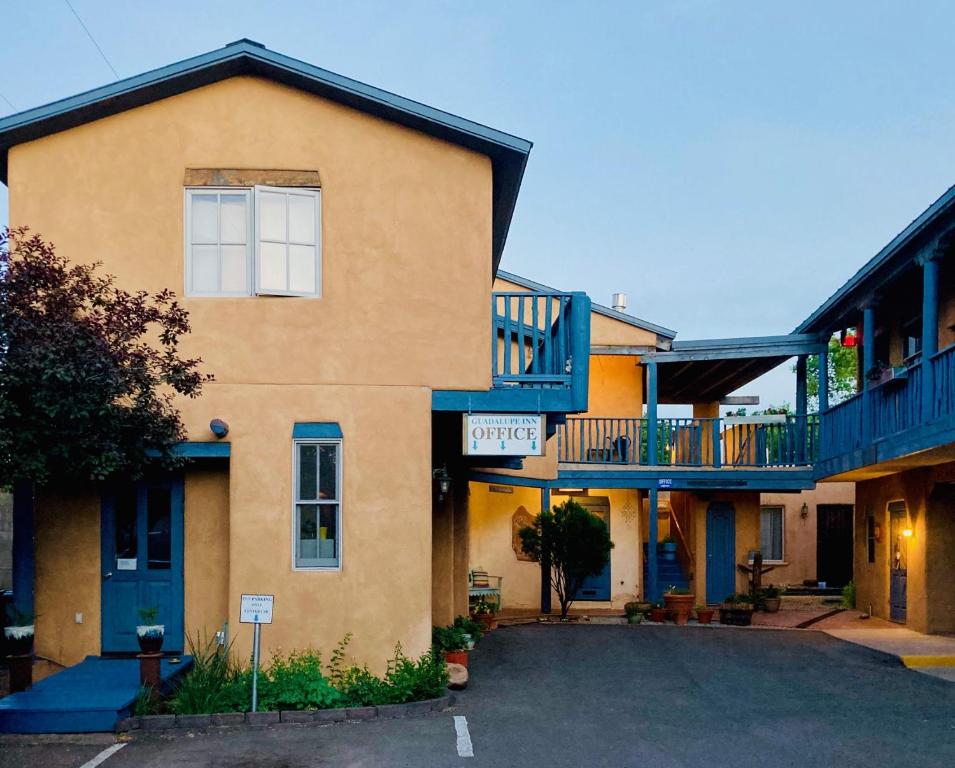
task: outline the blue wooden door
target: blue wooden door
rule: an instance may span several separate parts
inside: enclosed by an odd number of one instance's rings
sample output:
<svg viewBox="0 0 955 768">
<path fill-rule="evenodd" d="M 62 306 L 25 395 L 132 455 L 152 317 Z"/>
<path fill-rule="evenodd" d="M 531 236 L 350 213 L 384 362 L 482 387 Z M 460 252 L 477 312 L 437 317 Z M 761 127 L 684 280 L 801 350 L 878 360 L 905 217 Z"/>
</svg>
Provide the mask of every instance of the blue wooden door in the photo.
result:
<svg viewBox="0 0 955 768">
<path fill-rule="evenodd" d="M 708 507 L 706 525 L 706 602 L 710 604 L 720 603 L 728 596 L 736 592 L 735 531 L 735 510 L 732 504 L 725 502 L 714 502 Z"/>
<path fill-rule="evenodd" d="M 611 597 L 611 571 L 610 560 L 602 572 L 585 580 L 578 593 L 576 599 L 583 601 L 609 601 Z M 610 523 L 609 498 L 604 497 L 582 497 L 573 499 L 584 506 L 592 514 L 602 519 L 607 526 L 609 533 Z"/>
<path fill-rule="evenodd" d="M 101 551 L 102 591 L 102 651 L 107 654 L 139 651 L 135 627 L 142 622 L 138 615 L 140 609 L 155 607 L 159 608 L 158 623 L 165 625 L 164 651 L 181 652 L 184 646 L 183 613 L 183 486 L 180 478 L 119 485 L 104 493 L 102 506 Z"/>
<path fill-rule="evenodd" d="M 889 616 L 892 621 L 903 623 L 907 622 L 907 542 L 903 532 L 907 526 L 907 511 L 903 502 L 894 502 L 889 505 L 890 520 L 891 558 L 890 565 Z"/>
</svg>

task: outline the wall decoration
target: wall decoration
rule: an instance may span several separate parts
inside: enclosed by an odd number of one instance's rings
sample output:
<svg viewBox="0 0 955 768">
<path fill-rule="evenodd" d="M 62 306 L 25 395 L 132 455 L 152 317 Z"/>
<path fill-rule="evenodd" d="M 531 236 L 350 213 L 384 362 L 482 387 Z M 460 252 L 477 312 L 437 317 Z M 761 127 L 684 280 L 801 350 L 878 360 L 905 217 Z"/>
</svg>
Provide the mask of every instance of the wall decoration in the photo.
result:
<svg viewBox="0 0 955 768">
<path fill-rule="evenodd" d="M 532 558 L 522 551 L 519 532 L 522 528 L 527 527 L 533 524 L 535 516 L 528 512 L 524 506 L 519 506 L 512 517 L 512 548 L 518 560 L 524 561 L 533 562 Z"/>
</svg>

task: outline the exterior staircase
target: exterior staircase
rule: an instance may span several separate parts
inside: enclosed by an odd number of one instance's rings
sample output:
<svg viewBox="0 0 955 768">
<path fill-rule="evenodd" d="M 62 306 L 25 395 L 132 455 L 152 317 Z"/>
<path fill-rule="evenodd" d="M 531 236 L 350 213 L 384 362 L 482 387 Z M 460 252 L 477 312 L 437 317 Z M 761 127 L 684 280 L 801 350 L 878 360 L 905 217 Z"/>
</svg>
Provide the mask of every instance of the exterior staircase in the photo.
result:
<svg viewBox="0 0 955 768">
<path fill-rule="evenodd" d="M 670 560 L 664 559 L 664 552 L 657 551 L 657 585 L 656 594 L 662 596 L 669 586 L 674 586 L 688 589 L 689 583 L 687 577 L 680 563 L 677 559 Z M 649 582 L 647 560 L 647 545 L 644 543 L 643 574 L 643 584 L 648 586 Z"/>
</svg>

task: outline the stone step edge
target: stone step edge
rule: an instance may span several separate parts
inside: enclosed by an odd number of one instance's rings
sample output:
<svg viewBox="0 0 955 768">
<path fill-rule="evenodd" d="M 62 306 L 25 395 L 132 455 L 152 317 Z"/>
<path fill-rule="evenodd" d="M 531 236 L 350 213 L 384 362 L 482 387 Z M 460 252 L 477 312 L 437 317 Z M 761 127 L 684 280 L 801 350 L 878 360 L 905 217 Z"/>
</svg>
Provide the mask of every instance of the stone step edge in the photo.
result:
<svg viewBox="0 0 955 768">
<path fill-rule="evenodd" d="M 114 731 L 131 735 L 136 732 L 153 732 L 160 731 L 231 727 L 253 728 L 281 724 L 303 724 L 369 720 L 377 718 L 400 718 L 422 716 L 434 711 L 441 711 L 452 707 L 456 700 L 452 693 L 438 698 L 401 704 L 362 707 L 313 710 L 291 710 L 260 712 L 226 713 L 203 715 L 154 715 L 129 717 L 118 722 Z"/>
<path fill-rule="evenodd" d="M 955 655 L 920 655 L 906 654 L 899 657 L 904 665 L 909 668 L 944 667 L 955 667 Z"/>
</svg>

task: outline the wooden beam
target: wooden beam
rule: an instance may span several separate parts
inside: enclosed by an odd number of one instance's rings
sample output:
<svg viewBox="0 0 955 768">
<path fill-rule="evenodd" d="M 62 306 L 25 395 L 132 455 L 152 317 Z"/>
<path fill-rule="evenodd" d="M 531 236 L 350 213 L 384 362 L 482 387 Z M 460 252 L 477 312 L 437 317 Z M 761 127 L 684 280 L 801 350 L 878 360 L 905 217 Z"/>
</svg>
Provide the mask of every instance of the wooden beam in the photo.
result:
<svg viewBox="0 0 955 768">
<path fill-rule="evenodd" d="M 740 395 L 738 396 L 726 396 L 719 401 L 719 405 L 729 406 L 756 405 L 760 404 L 760 395 Z"/>
</svg>

